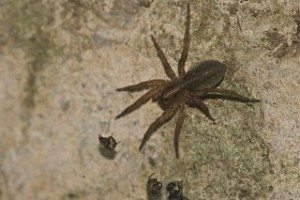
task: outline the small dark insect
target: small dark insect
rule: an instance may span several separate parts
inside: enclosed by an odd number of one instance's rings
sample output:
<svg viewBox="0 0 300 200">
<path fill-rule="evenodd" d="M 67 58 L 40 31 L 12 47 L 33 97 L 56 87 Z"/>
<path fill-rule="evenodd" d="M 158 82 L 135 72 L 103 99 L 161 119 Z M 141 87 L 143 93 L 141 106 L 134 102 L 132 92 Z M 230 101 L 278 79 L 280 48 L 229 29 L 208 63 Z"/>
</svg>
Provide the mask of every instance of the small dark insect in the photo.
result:
<svg viewBox="0 0 300 200">
<path fill-rule="evenodd" d="M 209 98 L 213 95 L 214 97 L 232 99 L 244 102 L 258 102 L 259 100 L 246 97 L 230 90 L 217 88 L 219 86 L 223 79 L 227 70 L 225 65 L 218 61 L 214 60 L 208 60 L 197 63 L 190 70 L 186 72 L 184 67 L 187 59 L 190 42 L 190 6 L 188 3 L 187 8 L 187 17 L 185 26 L 186 26 L 184 37 L 183 50 L 178 65 L 178 76 L 176 76 L 160 47 L 152 35 L 151 36 L 155 48 L 164 68 L 166 75 L 171 79 L 169 80 L 156 79 L 143 82 L 133 85 L 117 89 L 117 91 L 127 91 L 132 92 L 150 89 L 149 91 L 119 114 L 116 118 L 122 117 L 134 111 L 151 99 L 155 102 L 157 102 L 163 110 L 163 114 L 152 123 L 146 132 L 140 144 L 139 150 L 141 150 L 154 132 L 164 124 L 172 119 L 178 111 L 179 112 L 174 133 L 174 146 L 177 159 L 179 156 L 178 149 L 179 137 L 183 123 L 185 118 L 185 114 L 184 110 L 187 105 L 198 109 L 205 114 L 208 118 L 214 122 L 215 120 L 211 115 L 207 106 L 204 104 L 203 99 Z"/>
<path fill-rule="evenodd" d="M 119 142 L 116 142 L 116 141 L 113 136 L 105 137 L 100 136 L 102 135 L 98 135 L 99 142 L 101 147 L 102 147 L 108 150 L 113 151 L 115 150 L 115 148 Z"/>
<path fill-rule="evenodd" d="M 162 182 L 157 180 L 157 178 L 152 178 L 152 176 L 156 173 L 151 174 L 148 178 L 147 185 L 147 193 L 149 197 L 149 198 L 160 196 L 162 192 L 161 189 L 162 191 Z"/>
<path fill-rule="evenodd" d="M 148 0 L 139 0 L 139 4 L 142 6 L 147 7 L 145 8 L 149 8 L 151 4 L 153 1 L 153 0 L 152 1 Z"/>
<path fill-rule="evenodd" d="M 184 197 L 183 192 L 182 185 L 182 181 L 173 181 L 175 182 L 171 182 L 167 185 L 166 189 L 168 193 L 168 195 L 167 199 L 170 200 L 188 200 L 188 198 Z"/>
</svg>

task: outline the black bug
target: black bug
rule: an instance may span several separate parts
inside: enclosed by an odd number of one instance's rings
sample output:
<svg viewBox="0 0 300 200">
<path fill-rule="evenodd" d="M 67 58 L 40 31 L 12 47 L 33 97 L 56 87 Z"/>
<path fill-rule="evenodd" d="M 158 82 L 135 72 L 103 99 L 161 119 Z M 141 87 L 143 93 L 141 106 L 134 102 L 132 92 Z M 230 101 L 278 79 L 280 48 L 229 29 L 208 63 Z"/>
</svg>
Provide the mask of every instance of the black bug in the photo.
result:
<svg viewBox="0 0 300 200">
<path fill-rule="evenodd" d="M 166 187 L 166 188 L 168 195 L 167 199 L 170 200 L 188 200 L 188 198 L 183 195 L 183 192 L 182 181 L 172 181 L 174 182 L 170 182 Z"/>
<path fill-rule="evenodd" d="M 207 106 L 204 104 L 203 99 L 212 96 L 220 98 L 227 98 L 237 100 L 243 102 L 258 102 L 259 100 L 246 97 L 230 90 L 217 88 L 219 86 L 223 79 L 227 70 L 226 66 L 221 62 L 214 60 L 208 60 L 197 63 L 189 71 L 185 72 L 185 63 L 187 59 L 190 42 L 190 6 L 188 3 L 187 8 L 187 12 L 186 25 L 184 37 L 183 50 L 178 65 L 178 76 L 175 74 L 161 49 L 153 36 L 151 35 L 152 40 L 158 56 L 162 63 L 165 72 L 170 80 L 156 79 L 143 82 L 133 85 L 117 89 L 117 91 L 126 91 L 133 92 L 148 89 L 150 90 L 119 114 L 116 118 L 122 117 L 134 111 L 151 99 L 155 102 L 157 102 L 163 110 L 163 114 L 152 123 L 144 135 L 139 148 L 140 151 L 156 130 L 169 121 L 178 113 L 177 121 L 174 133 L 174 144 L 176 156 L 178 159 L 179 155 L 178 149 L 179 137 L 185 117 L 185 107 L 187 106 L 194 107 L 198 109 L 214 122 L 215 120 L 211 115 Z"/>
<path fill-rule="evenodd" d="M 111 151 L 114 151 L 115 149 L 115 148 L 119 142 L 117 143 L 113 136 L 105 137 L 100 136 L 102 135 L 98 135 L 99 143 L 101 147 Z"/>
<path fill-rule="evenodd" d="M 156 173 L 151 174 L 148 178 L 147 185 L 146 184 L 147 190 L 148 199 L 158 199 L 162 194 L 162 183 L 160 180 L 159 182 L 157 178 L 152 178 L 152 176 Z"/>
</svg>

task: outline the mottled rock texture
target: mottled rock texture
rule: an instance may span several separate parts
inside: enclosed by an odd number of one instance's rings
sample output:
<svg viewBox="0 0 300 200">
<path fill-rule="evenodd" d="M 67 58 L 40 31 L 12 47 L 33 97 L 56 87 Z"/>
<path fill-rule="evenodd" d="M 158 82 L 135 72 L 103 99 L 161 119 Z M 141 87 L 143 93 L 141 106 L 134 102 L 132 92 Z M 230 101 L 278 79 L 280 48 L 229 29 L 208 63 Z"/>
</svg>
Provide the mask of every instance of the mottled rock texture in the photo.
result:
<svg viewBox="0 0 300 200">
<path fill-rule="evenodd" d="M 140 141 L 149 124 L 162 113 L 159 107 L 151 102 L 132 114 L 116 121 L 114 117 L 141 94 L 116 93 L 115 88 L 155 78 L 166 78 L 149 36 L 154 34 L 174 69 L 179 58 L 182 44 L 187 1 L 171 0 L 17 0 L 0 0 L 0 179 L 0 200 L 21 199 L 61 199 L 138 200 L 146 198 L 145 184 L 149 175 L 155 171 L 158 178 L 163 180 L 164 188 L 170 180 L 183 180 L 184 194 L 192 200 L 214 199 L 299 199 L 300 195 L 300 13 L 300 0 L 191 0 L 191 45 L 187 66 L 206 59 L 216 59 L 228 64 L 229 70 L 221 87 L 233 89 L 247 96 L 259 98 L 263 101 L 257 104 L 246 104 L 215 99 L 206 101 L 218 123 L 213 124 L 195 109 L 188 109 L 180 140 L 180 159 L 174 159 L 173 140 L 174 120 L 167 124 L 152 137 L 142 152 L 137 152 Z M 113 135 L 120 142 L 114 159 L 108 159 L 99 153 L 98 134 L 105 136 Z"/>
</svg>

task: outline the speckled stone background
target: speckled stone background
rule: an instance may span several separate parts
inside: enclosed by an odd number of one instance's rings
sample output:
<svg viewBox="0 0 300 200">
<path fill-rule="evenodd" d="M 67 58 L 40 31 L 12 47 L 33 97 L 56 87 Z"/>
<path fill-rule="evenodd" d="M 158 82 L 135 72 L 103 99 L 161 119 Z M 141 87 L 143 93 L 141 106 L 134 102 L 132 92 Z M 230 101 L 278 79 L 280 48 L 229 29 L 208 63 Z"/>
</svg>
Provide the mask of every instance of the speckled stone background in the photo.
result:
<svg viewBox="0 0 300 200">
<path fill-rule="evenodd" d="M 139 143 L 148 126 L 162 113 L 158 106 L 151 102 L 128 116 L 114 121 L 115 116 L 143 93 L 116 93 L 115 88 L 154 78 L 166 78 L 151 41 L 150 34 L 154 34 L 174 69 L 179 58 L 182 44 L 187 1 L 166 0 L 0 0 L 0 186 L 0 200 L 62 199 L 137 200 L 146 199 L 145 185 L 148 177 L 153 171 L 165 185 L 172 180 L 183 180 L 184 194 L 192 200 L 209 199 L 300 199 L 300 25 L 300 0 L 191 0 L 191 46 L 187 65 L 207 59 L 217 59 L 227 64 L 229 69 L 221 87 L 233 89 L 245 95 L 260 98 L 263 102 L 256 104 L 246 104 L 214 99 L 206 102 L 217 121 L 214 125 L 198 111 L 190 108 L 180 138 L 180 159 L 174 159 L 173 140 L 174 120 L 163 127 L 151 138 L 142 152 L 138 152 Z M 98 134 L 105 136 L 113 135 L 120 143 L 117 147 L 117 153 L 114 159 L 107 159 L 98 151 Z"/>
</svg>

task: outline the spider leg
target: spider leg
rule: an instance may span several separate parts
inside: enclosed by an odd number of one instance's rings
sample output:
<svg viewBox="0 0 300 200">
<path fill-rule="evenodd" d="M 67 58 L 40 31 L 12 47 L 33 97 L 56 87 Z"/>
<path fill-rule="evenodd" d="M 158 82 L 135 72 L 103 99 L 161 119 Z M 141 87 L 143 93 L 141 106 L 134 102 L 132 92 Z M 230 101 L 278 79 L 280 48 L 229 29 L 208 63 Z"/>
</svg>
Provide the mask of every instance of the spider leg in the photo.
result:
<svg viewBox="0 0 300 200">
<path fill-rule="evenodd" d="M 172 119 L 172 118 L 176 113 L 178 109 L 177 107 L 170 107 L 158 118 L 152 123 L 144 135 L 144 136 L 141 143 L 139 147 L 139 151 L 140 150 L 144 147 L 145 143 L 149 140 L 153 133 L 164 124 L 170 120 Z"/>
<path fill-rule="evenodd" d="M 261 101 L 257 99 L 253 99 L 249 98 L 237 93 L 237 92 L 225 89 L 213 88 L 209 88 L 211 89 L 202 90 L 204 91 L 199 91 L 199 94 L 201 94 L 201 96 L 204 96 L 208 94 L 217 95 L 222 95 L 233 98 L 239 101 L 244 102 L 259 102 Z M 196 94 L 197 96 L 197 91 Z"/>
<path fill-rule="evenodd" d="M 187 102 L 189 106 L 197 108 L 199 110 L 207 116 L 205 117 L 207 117 L 214 122 L 215 122 L 215 120 L 211 115 L 208 108 L 201 99 L 193 97 L 192 97 L 187 101 L 189 102 Z"/>
<path fill-rule="evenodd" d="M 155 87 L 160 86 L 166 83 L 167 83 L 167 81 L 160 79 L 153 79 L 155 80 L 151 80 L 143 82 L 137 84 L 124 87 L 116 89 L 118 90 L 116 91 L 128 91 L 132 92 L 139 91 L 152 88 Z"/>
<path fill-rule="evenodd" d="M 150 90 L 142 96 L 131 105 L 121 112 L 116 118 L 117 119 L 126 115 L 134 111 L 144 104 L 156 94 L 159 90 L 160 89 L 155 88 Z"/>
<path fill-rule="evenodd" d="M 174 145 L 176 156 L 176 158 L 179 158 L 179 149 L 178 151 L 179 138 L 181 131 L 182 127 L 185 117 L 184 109 L 180 109 L 180 111 L 177 121 L 175 129 L 174 138 Z"/>
<path fill-rule="evenodd" d="M 170 79 L 175 79 L 176 77 L 176 76 L 170 65 L 167 60 L 164 54 L 159 45 L 156 41 L 153 35 L 151 35 L 151 38 L 153 42 L 155 48 L 157 52 L 157 54 L 162 63 L 163 66 L 166 74 Z"/>
<path fill-rule="evenodd" d="M 188 56 L 188 52 L 190 43 L 190 5 L 188 2 L 187 7 L 187 13 L 185 25 L 186 26 L 184 38 L 183 51 L 182 49 L 181 57 L 178 63 L 178 73 L 181 78 L 185 73 L 185 71 L 184 66 Z"/>
</svg>

